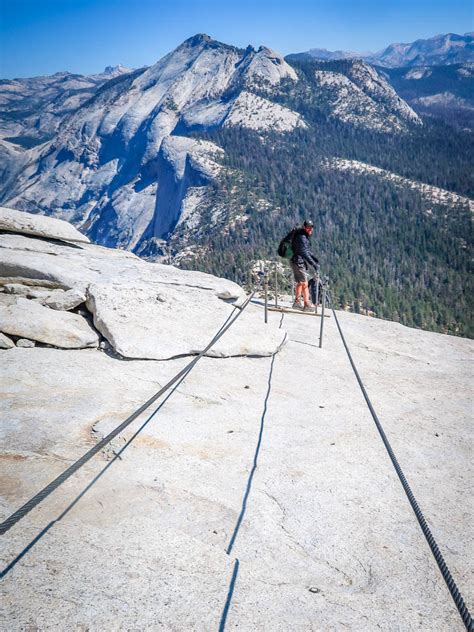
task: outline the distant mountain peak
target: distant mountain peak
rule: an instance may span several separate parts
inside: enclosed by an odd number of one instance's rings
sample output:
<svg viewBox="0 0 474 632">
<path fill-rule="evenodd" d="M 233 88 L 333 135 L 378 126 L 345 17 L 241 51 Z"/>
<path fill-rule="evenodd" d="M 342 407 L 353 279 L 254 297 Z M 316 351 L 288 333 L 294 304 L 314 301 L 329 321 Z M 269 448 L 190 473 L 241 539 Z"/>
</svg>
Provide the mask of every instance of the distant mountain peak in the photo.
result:
<svg viewBox="0 0 474 632">
<path fill-rule="evenodd" d="M 190 51 L 192 55 L 194 51 L 198 52 L 213 49 L 225 51 L 236 51 L 243 52 L 239 48 L 214 39 L 210 36 L 204 33 L 199 33 L 185 40 L 174 51 Z"/>
<path fill-rule="evenodd" d="M 191 47 L 198 46 L 204 43 L 216 42 L 210 36 L 204 33 L 199 33 L 185 40 L 182 44 Z"/>
<path fill-rule="evenodd" d="M 466 33 L 462 35 L 451 33 L 436 35 L 427 39 L 418 39 L 410 43 L 393 43 L 375 53 L 359 53 L 344 51 L 328 51 L 324 49 L 313 48 L 306 52 L 288 56 L 289 59 L 307 58 L 314 58 L 322 60 L 335 60 L 351 58 L 361 58 L 369 63 L 387 67 L 419 66 L 432 65 L 442 65 L 458 63 L 464 63 L 474 61 L 474 40 L 473 33 Z"/>
<path fill-rule="evenodd" d="M 121 73 L 128 72 L 131 70 L 120 64 L 119 64 L 115 66 L 106 66 L 103 72 L 103 74 L 108 74 Z"/>
</svg>

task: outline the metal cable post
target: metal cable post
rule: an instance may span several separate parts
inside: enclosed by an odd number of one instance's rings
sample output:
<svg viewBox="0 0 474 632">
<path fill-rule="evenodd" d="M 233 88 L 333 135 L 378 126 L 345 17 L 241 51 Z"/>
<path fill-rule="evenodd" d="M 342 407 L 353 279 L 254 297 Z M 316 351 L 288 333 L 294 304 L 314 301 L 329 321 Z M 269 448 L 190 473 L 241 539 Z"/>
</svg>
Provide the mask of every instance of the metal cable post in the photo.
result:
<svg viewBox="0 0 474 632">
<path fill-rule="evenodd" d="M 278 263 L 276 259 L 275 262 L 275 307 L 278 307 Z"/>
<path fill-rule="evenodd" d="M 319 272 L 316 272 L 315 279 L 316 286 L 315 291 L 316 289 L 315 296 L 315 300 L 316 314 L 317 312 L 317 311 L 319 303 L 319 291 L 320 277 Z"/>
<path fill-rule="evenodd" d="M 319 348 L 322 348 L 323 335 L 324 321 L 325 315 L 326 293 L 326 287 L 328 283 L 328 278 L 327 276 L 322 285 L 323 290 L 322 291 L 322 307 L 321 318 L 320 331 L 319 344 Z"/>
<path fill-rule="evenodd" d="M 267 271 L 265 268 L 264 273 L 264 306 L 265 304 L 264 311 L 264 321 L 267 325 L 268 321 L 268 280 Z"/>
</svg>

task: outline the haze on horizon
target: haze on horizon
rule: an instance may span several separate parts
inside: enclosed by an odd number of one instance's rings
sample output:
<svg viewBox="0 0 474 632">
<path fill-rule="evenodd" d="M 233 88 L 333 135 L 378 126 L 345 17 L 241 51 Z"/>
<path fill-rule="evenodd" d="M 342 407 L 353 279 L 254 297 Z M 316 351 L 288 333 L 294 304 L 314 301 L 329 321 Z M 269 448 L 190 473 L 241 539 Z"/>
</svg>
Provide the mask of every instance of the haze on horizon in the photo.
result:
<svg viewBox="0 0 474 632">
<path fill-rule="evenodd" d="M 362 52 L 377 51 L 394 42 L 408 42 L 450 32 L 461 34 L 474 30 L 471 0 L 399 0 L 395 3 L 381 3 L 375 0 L 296 0 L 290 5 L 283 0 L 229 0 L 225 3 L 215 0 L 162 0 L 158 3 L 152 0 L 76 0 L 2 0 L 0 7 L 0 78 L 7 78 L 49 75 L 62 70 L 84 74 L 100 73 L 105 66 L 120 64 L 135 68 L 153 64 L 189 37 L 199 32 L 207 33 L 214 39 L 240 47 L 266 45 L 285 55 L 315 48 L 338 49 Z"/>
</svg>

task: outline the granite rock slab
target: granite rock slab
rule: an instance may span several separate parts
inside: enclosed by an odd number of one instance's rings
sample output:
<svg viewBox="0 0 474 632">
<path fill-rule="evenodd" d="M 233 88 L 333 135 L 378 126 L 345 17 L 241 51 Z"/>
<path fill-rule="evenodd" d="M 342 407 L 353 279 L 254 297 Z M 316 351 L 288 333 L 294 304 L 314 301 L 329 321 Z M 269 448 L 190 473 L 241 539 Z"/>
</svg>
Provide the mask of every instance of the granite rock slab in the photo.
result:
<svg viewBox="0 0 474 632">
<path fill-rule="evenodd" d="M 31 629 L 58 630 L 219 630 L 227 606 L 226 630 L 286 632 L 290 630 L 422 631 L 451 632 L 465 629 L 375 427 L 332 318 L 327 320 L 323 348 L 317 346 L 319 320 L 290 313 L 282 321 L 290 340 L 273 358 L 203 358 L 163 406 L 155 405 L 1 538 L 3 568 L 24 553 L 2 582 L 4 618 L 12 632 Z M 340 323 L 381 422 L 469 608 L 473 602 L 472 465 L 472 341 L 431 333 L 360 315 L 337 312 Z M 190 359 L 121 361 L 97 350 L 15 349 L 0 363 L 1 457 L 0 513 L 6 518 L 118 425 L 188 363 Z M 148 422 L 115 462 L 110 460 L 149 418 Z M 268 325 L 278 328 L 281 315 L 270 312 Z M 226 553 L 236 525 L 240 525 L 231 554 Z M 250 315 L 260 321 L 264 310 L 251 307 Z"/>
<path fill-rule="evenodd" d="M 0 329 L 3 333 L 28 339 L 66 349 L 77 348 L 97 347 L 99 342 L 98 335 L 91 327 L 85 318 L 76 314 L 65 312 L 61 312 L 45 307 L 34 301 L 19 297 L 13 305 L 0 305 Z"/>
<path fill-rule="evenodd" d="M 128 358 L 136 358 L 162 360 L 182 355 L 196 355 L 204 348 L 232 314 L 236 314 L 234 307 L 211 294 L 194 287 L 172 285 L 155 289 L 144 285 L 90 284 L 87 294 L 87 307 L 93 314 L 95 326 L 110 343 L 117 353 Z M 206 355 L 220 357 L 244 355 L 267 356 L 276 353 L 284 343 L 285 332 L 276 328 L 265 326 L 261 320 L 249 318 L 245 312 Z"/>
<path fill-rule="evenodd" d="M 223 300 L 242 302 L 245 296 L 243 289 L 232 281 L 201 272 L 182 270 L 173 266 L 144 261 L 132 253 L 90 244 L 72 245 L 48 242 L 22 235 L 4 234 L 0 236 L 0 280 L 4 279 L 3 285 L 14 282 L 30 285 L 54 288 L 70 289 L 74 288 L 84 292 L 90 283 L 109 283 L 109 282 L 171 287 L 188 287 L 207 290 Z"/>
<path fill-rule="evenodd" d="M 50 217 L 28 213 L 5 207 L 0 207 L 0 230 L 23 234 L 68 241 L 89 243 L 89 239 L 75 228 L 69 223 L 65 221 Z"/>
</svg>

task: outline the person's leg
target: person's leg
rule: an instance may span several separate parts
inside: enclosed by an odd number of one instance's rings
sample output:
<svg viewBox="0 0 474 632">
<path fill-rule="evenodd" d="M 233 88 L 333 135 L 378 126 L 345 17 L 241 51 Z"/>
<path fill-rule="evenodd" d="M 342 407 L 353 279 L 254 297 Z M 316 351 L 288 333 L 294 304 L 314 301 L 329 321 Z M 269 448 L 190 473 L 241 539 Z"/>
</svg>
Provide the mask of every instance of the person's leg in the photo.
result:
<svg viewBox="0 0 474 632">
<path fill-rule="evenodd" d="M 295 293 L 295 303 L 300 303 L 301 298 L 303 294 L 304 283 L 299 282 L 296 284 Z"/>
<path fill-rule="evenodd" d="M 311 303 L 309 293 L 309 273 L 307 265 L 305 261 L 304 266 L 303 275 L 304 273 L 303 295 L 304 307 L 312 306 L 311 305 Z"/>
<path fill-rule="evenodd" d="M 293 262 L 289 262 L 293 272 L 295 284 L 295 299 L 293 304 L 293 308 L 302 307 L 300 302 L 303 294 L 304 276 L 302 276 L 301 270 L 299 266 Z"/>
<path fill-rule="evenodd" d="M 311 311 L 315 309 L 315 305 L 312 302 L 310 298 L 309 285 L 309 273 L 308 268 L 306 265 L 305 274 L 305 281 L 303 289 L 303 293 L 304 305 L 303 309 Z"/>
<path fill-rule="evenodd" d="M 306 306 L 311 305 L 311 303 L 309 293 L 309 287 L 308 282 L 306 282 L 300 285 L 304 286 L 302 287 L 302 291 L 304 304 Z"/>
</svg>

